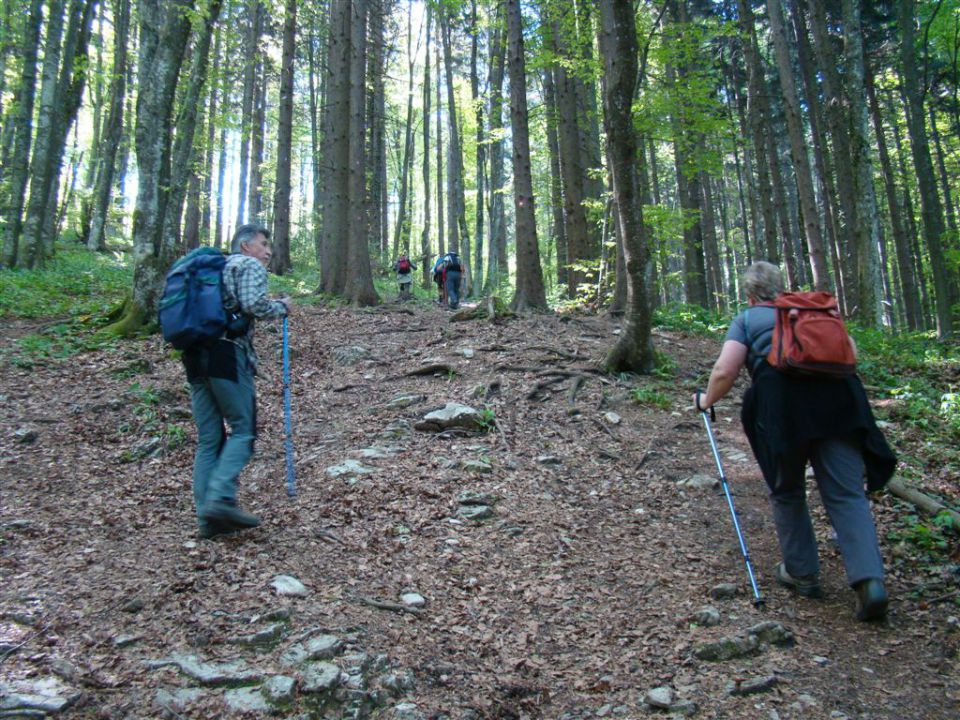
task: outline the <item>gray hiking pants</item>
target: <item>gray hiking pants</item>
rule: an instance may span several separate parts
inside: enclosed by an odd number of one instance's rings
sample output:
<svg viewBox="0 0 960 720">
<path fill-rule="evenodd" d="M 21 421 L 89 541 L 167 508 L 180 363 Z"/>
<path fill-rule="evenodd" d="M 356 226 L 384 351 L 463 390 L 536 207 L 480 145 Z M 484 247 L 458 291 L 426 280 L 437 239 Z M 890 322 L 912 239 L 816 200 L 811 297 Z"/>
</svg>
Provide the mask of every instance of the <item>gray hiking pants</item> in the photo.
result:
<svg viewBox="0 0 960 720">
<path fill-rule="evenodd" d="M 848 584 L 852 585 L 867 578 L 884 579 L 883 563 L 870 507 L 864 491 L 864 464 L 860 444 L 847 439 L 829 439 L 812 442 L 781 459 L 776 486 L 771 488 L 770 497 L 780 548 L 788 573 L 795 577 L 819 574 L 818 549 L 806 500 L 805 468 L 808 458 L 813 467 L 822 501 L 835 531 L 846 572 Z"/>
</svg>

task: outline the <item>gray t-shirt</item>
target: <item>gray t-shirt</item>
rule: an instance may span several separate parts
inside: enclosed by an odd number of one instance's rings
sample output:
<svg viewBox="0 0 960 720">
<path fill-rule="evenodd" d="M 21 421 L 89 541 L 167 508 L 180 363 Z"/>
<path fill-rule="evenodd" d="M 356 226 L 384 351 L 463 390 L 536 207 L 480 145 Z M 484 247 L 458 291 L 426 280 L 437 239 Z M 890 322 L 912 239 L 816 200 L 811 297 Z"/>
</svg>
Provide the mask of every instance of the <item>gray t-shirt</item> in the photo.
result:
<svg viewBox="0 0 960 720">
<path fill-rule="evenodd" d="M 747 366 L 752 374 L 769 352 L 772 342 L 772 336 L 776 319 L 776 311 L 772 306 L 758 305 L 746 309 L 734 318 L 727 333 L 725 340 L 733 340 L 748 347 Z"/>
</svg>

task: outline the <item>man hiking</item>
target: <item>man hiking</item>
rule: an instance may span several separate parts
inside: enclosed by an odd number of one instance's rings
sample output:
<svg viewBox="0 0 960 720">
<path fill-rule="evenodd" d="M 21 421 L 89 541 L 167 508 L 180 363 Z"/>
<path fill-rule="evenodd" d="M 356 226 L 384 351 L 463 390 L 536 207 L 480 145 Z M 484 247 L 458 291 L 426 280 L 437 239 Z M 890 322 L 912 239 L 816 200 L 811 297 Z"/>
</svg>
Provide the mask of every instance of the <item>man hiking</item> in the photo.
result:
<svg viewBox="0 0 960 720">
<path fill-rule="evenodd" d="M 198 434 L 198 440 L 193 473 L 193 489 L 200 536 L 206 538 L 259 526 L 259 518 L 239 508 L 236 502 L 237 478 L 251 457 L 256 433 L 256 402 L 254 378 L 256 374 L 257 358 L 253 345 L 255 318 L 281 318 L 289 313 L 289 298 L 272 299 L 268 297 L 267 269 L 272 253 L 269 243 L 269 230 L 256 224 L 245 224 L 237 230 L 222 274 L 222 294 L 224 307 L 228 314 L 239 313 L 246 319 L 245 327 L 227 333 L 210 343 L 189 348 L 183 352 L 182 358 L 191 390 L 192 408 Z M 231 432 L 226 434 L 225 423 L 230 426 Z"/>
</svg>

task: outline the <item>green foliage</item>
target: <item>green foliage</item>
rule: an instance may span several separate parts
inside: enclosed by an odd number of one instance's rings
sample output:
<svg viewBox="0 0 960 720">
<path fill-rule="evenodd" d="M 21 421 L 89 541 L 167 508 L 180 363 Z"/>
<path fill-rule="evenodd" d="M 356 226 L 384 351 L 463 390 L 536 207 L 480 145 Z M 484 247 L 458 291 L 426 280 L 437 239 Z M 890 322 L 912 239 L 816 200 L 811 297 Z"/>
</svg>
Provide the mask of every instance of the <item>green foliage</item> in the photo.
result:
<svg viewBox="0 0 960 720">
<path fill-rule="evenodd" d="M 664 410 L 669 409 L 672 405 L 670 398 L 663 392 L 655 388 L 641 387 L 632 389 L 631 394 L 633 398 L 638 404 L 657 407 Z"/>
<path fill-rule="evenodd" d="M 81 247 L 73 245 L 58 247 L 58 252 L 44 270 L 0 269 L 0 318 L 28 318 L 70 316 L 79 317 L 105 314 L 109 308 L 115 305 L 125 296 L 132 284 L 132 268 L 128 256 L 121 254 L 109 254 L 93 253 Z"/>
<path fill-rule="evenodd" d="M 729 324 L 729 318 L 725 318 L 715 312 L 709 311 L 699 306 L 682 303 L 668 303 L 657 308 L 654 312 L 654 326 L 669 330 L 687 332 L 697 335 L 716 336 L 724 332 Z"/>
<path fill-rule="evenodd" d="M 480 410 L 477 423 L 480 430 L 484 432 L 489 432 L 496 428 L 496 417 L 495 412 L 492 408 L 486 407 Z"/>
<path fill-rule="evenodd" d="M 922 431 L 928 440 L 939 439 L 946 447 L 953 447 L 960 439 L 960 402 L 956 388 L 946 385 L 944 378 L 955 376 L 960 364 L 960 347 L 938 341 L 929 333 L 907 333 L 895 336 L 878 330 L 852 326 L 850 330 L 858 346 L 858 371 L 866 384 L 879 389 L 895 401 L 888 409 L 891 418 Z"/>
<path fill-rule="evenodd" d="M 896 528 L 888 534 L 888 540 L 900 546 L 902 551 L 933 563 L 946 560 L 952 545 L 956 540 L 952 517 L 946 512 L 942 512 L 929 521 L 923 521 L 915 514 L 906 515 L 900 518 Z"/>
<path fill-rule="evenodd" d="M 66 359 L 78 353 L 108 347 L 115 341 L 111 338 L 92 333 L 83 321 L 64 321 L 64 322 L 46 326 L 36 333 L 30 334 L 16 340 L 7 347 L 0 351 L 0 361 L 7 361 L 17 367 L 28 368 L 40 363 Z"/>
</svg>

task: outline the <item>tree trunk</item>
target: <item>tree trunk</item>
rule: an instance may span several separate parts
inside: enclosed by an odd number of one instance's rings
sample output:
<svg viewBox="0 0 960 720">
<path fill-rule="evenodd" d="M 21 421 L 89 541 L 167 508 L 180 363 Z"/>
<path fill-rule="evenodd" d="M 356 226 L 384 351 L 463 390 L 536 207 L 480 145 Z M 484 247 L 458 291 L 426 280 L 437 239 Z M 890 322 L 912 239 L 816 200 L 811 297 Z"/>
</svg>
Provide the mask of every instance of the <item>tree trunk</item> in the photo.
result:
<svg viewBox="0 0 960 720">
<path fill-rule="evenodd" d="M 221 94 L 222 82 L 210 87 L 207 113 L 206 134 L 201 193 L 200 238 L 202 243 L 206 245 L 213 245 L 211 207 L 213 180 L 218 104 Z M 213 51 L 213 77 L 219 80 L 220 76 L 222 45 L 222 28 L 219 24 L 215 31 L 215 35 Z"/>
<path fill-rule="evenodd" d="M 106 333 L 131 334 L 155 317 L 164 277 L 173 258 L 173 247 L 164 242 L 163 227 L 170 184 L 172 118 L 177 84 L 190 32 L 189 10 L 194 6 L 189 0 L 139 0 L 140 35 L 136 135 L 136 150 L 138 169 L 138 189 L 133 221 L 133 241 L 134 277 L 132 294 L 120 320 L 105 329 Z"/>
<path fill-rule="evenodd" d="M 290 213 L 292 141 L 294 102 L 294 77 L 297 0 L 286 0 L 283 30 L 281 71 L 279 93 L 279 121 L 278 126 L 276 182 L 273 203 L 273 245 L 274 251 L 271 261 L 271 270 L 280 276 L 293 269 L 290 254 Z"/>
<path fill-rule="evenodd" d="M 634 127 L 632 111 L 637 75 L 637 41 L 632 0 L 600 0 L 601 25 L 599 42 L 604 64 L 604 96 L 605 116 L 615 203 L 620 220 L 619 225 L 627 273 L 627 309 L 623 330 L 617 344 L 607 357 L 606 366 L 609 372 L 627 371 L 649 373 L 656 367 L 651 337 L 652 319 L 647 294 L 646 276 L 649 262 L 649 246 L 642 211 L 642 194 L 638 184 L 637 165 L 643 160 L 637 151 L 637 135 Z"/>
<path fill-rule="evenodd" d="M 9 267 L 14 264 L 17 256 L 22 224 L 22 216 L 27 186 L 33 110 L 36 90 L 36 74 L 42 17 L 40 0 L 31 0 L 28 15 L 24 18 L 21 37 L 20 53 L 22 60 L 19 81 L 14 91 L 12 112 L 3 136 L 10 134 L 12 138 L 10 144 L 4 143 L 4 153 L 0 167 L 4 179 L 0 184 L 0 216 L 4 223 L 2 255 L 2 267 Z"/>
<path fill-rule="evenodd" d="M 426 10 L 426 22 L 424 63 L 423 100 L 423 112 L 422 127 L 423 147 L 422 170 L 424 201 L 424 222 L 421 238 L 421 272 L 422 286 L 428 288 L 431 282 L 430 273 L 431 266 L 430 247 L 431 216 L 430 143 L 430 101 L 432 96 L 430 74 L 430 45 L 432 14 L 432 7 L 428 4 Z"/>
<path fill-rule="evenodd" d="M 556 276 L 559 287 L 569 283 L 569 262 L 564 219 L 564 207 L 561 174 L 559 143 L 557 131 L 558 113 L 552 68 L 547 67 L 543 71 L 544 100 L 546 111 L 546 135 L 550 166 L 550 177 L 552 232 L 553 243 L 556 249 Z"/>
<path fill-rule="evenodd" d="M 917 62 L 913 21 L 915 5 L 914 0 L 901 0 L 898 6 L 898 18 L 901 36 L 901 66 L 906 103 L 907 123 L 920 197 L 924 236 L 929 254 L 934 284 L 937 327 L 938 338 L 945 339 L 952 336 L 955 317 L 953 307 L 954 301 L 953 282 L 944 251 L 943 238 L 945 230 L 941 203 L 938 195 L 925 123 L 924 98 L 917 71 Z"/>
<path fill-rule="evenodd" d="M 408 39 L 407 54 L 409 59 L 408 64 L 408 84 L 406 118 L 404 133 L 404 144 L 401 171 L 401 179 L 397 218 L 394 237 L 392 258 L 396 258 L 401 253 L 410 254 L 410 243 L 411 221 L 408 215 L 408 185 L 413 152 L 413 104 L 414 82 L 414 57 L 411 51 L 412 47 L 412 21 L 408 12 Z"/>
<path fill-rule="evenodd" d="M 488 270 L 484 292 L 489 295 L 494 294 L 502 281 L 508 277 L 508 269 L 506 253 L 506 216 L 503 190 L 504 186 L 504 141 L 502 137 L 503 123 L 503 98 L 502 89 L 504 77 L 506 47 L 504 43 L 504 5 L 500 0 L 496 6 L 496 17 L 490 47 L 490 108 L 489 115 L 490 139 L 490 220 Z"/>
<path fill-rule="evenodd" d="M 389 221 L 387 215 L 387 174 L 386 103 L 385 80 L 387 57 L 384 34 L 384 16 L 387 11 L 385 0 L 372 0 L 369 5 L 369 83 L 367 119 L 369 133 L 368 148 L 369 183 L 368 202 L 368 242 L 371 251 L 383 262 L 389 252 Z M 405 192 L 399 212 L 406 212 L 408 202 Z M 410 23 L 408 14 L 408 58 L 410 54 Z M 408 97 L 408 105 L 412 108 L 412 97 Z M 408 116 L 408 126 L 412 119 Z"/>
<path fill-rule="evenodd" d="M 440 24 L 439 19 L 436 25 L 437 37 L 435 52 L 436 56 L 436 106 L 437 110 L 436 131 L 436 158 L 437 174 L 436 181 L 438 254 L 442 256 L 445 252 L 445 222 L 444 199 L 445 195 L 443 179 L 443 128 L 442 124 L 443 112 L 441 71 L 441 46 L 442 42 Z M 429 57 L 424 61 L 429 62 Z"/>
<path fill-rule="evenodd" d="M 127 57 L 130 11 L 130 0 L 118 0 L 114 20 L 114 60 L 109 93 L 110 106 L 103 134 L 103 146 L 98 158 L 98 164 L 93 195 L 94 199 L 87 245 L 89 249 L 101 251 L 106 249 L 106 225 L 109 215 L 110 203 L 115 173 L 117 152 L 122 140 L 123 130 L 123 115 L 126 90 Z"/>
<path fill-rule="evenodd" d="M 221 10 L 222 0 L 209 0 L 203 23 L 196 28 L 198 34 L 194 41 L 192 64 L 188 81 L 182 97 L 181 107 L 175 122 L 176 133 L 169 171 L 169 187 L 166 192 L 167 201 L 162 222 L 163 244 L 171 248 L 177 247 L 181 239 L 181 222 L 185 197 L 190 175 L 194 173 L 195 164 L 196 134 L 202 91 L 206 81 L 213 30 Z"/>
<path fill-rule="evenodd" d="M 483 253 L 485 220 L 484 215 L 484 188 L 486 149 L 484 142 L 483 119 L 483 106 L 479 90 L 478 63 L 478 48 L 480 33 L 477 17 L 477 0 L 472 0 L 471 7 L 471 61 L 470 70 L 471 96 L 475 112 L 476 134 L 476 216 L 474 252 L 474 260 L 471 274 L 472 280 L 471 286 L 479 290 L 483 282 Z"/>
<path fill-rule="evenodd" d="M 449 251 L 461 253 L 461 239 L 468 254 L 469 252 L 469 235 L 466 222 L 462 151 L 454 92 L 452 57 L 452 40 L 448 10 L 441 7 L 439 17 L 443 42 L 443 51 L 446 76 L 447 104 L 447 113 L 449 133 L 448 142 L 448 174 L 447 179 L 448 195 Z"/>
<path fill-rule="evenodd" d="M 266 98 L 267 73 L 269 57 L 266 53 L 258 53 L 258 64 L 254 90 L 253 116 L 251 134 L 250 165 L 248 193 L 248 220 L 262 219 L 263 211 L 264 178 L 263 171 L 265 144 Z M 263 23 L 262 17 L 265 10 L 261 10 L 261 35 Z"/>
<path fill-rule="evenodd" d="M 511 120 L 513 144 L 514 196 L 515 201 L 517 262 L 516 289 L 512 304 L 513 310 L 543 309 L 547 307 L 539 255 L 531 171 L 523 32 L 519 0 L 506 0 L 508 27 L 508 63 L 510 80 Z"/>
<path fill-rule="evenodd" d="M 830 281 L 822 238 L 806 139 L 800 105 L 793 74 L 793 62 L 783 18 L 782 0 L 766 0 L 775 50 L 791 149 L 791 154 L 801 209 L 804 235 L 808 249 L 814 289 L 823 291 L 830 290 Z"/>
<path fill-rule="evenodd" d="M 346 286 L 344 296 L 351 304 L 365 306 L 379 304 L 379 299 L 373 285 L 369 248 L 367 239 L 366 144 L 366 100 L 367 20 L 367 0 L 351 0 L 349 11 L 349 41 L 348 105 L 349 109 L 348 150 L 349 165 L 348 176 L 348 257 Z"/>
<path fill-rule="evenodd" d="M 865 87 L 870 105 L 878 151 L 884 183 L 892 233 L 896 252 L 896 259 L 901 291 L 900 296 L 904 305 L 904 316 L 908 329 L 912 331 L 920 330 L 922 326 L 920 301 L 914 269 L 911 263 L 909 241 L 905 231 L 900 205 L 897 196 L 896 184 L 891 160 L 889 154 L 881 112 L 876 96 L 872 75 L 868 66 L 865 78 Z"/>
<path fill-rule="evenodd" d="M 246 0 L 249 22 L 245 35 L 245 42 L 242 54 L 243 60 L 243 86 L 241 106 L 241 126 L 239 158 L 237 209 L 237 227 L 248 221 L 249 211 L 247 204 L 248 195 L 247 190 L 250 159 L 250 143 L 253 125 L 253 113 L 255 97 L 255 85 L 258 65 L 261 9 L 261 0 Z"/>
</svg>

